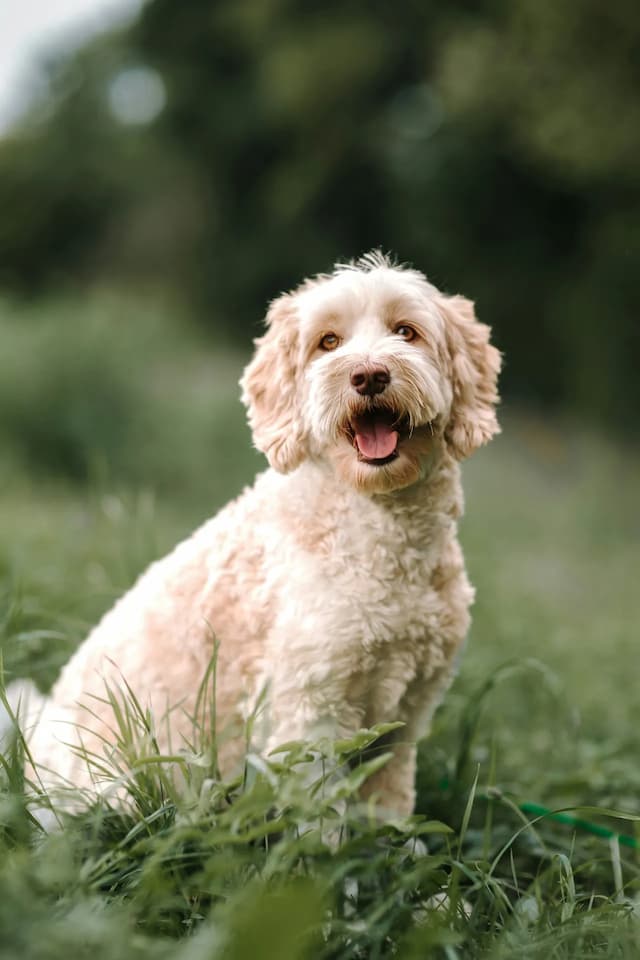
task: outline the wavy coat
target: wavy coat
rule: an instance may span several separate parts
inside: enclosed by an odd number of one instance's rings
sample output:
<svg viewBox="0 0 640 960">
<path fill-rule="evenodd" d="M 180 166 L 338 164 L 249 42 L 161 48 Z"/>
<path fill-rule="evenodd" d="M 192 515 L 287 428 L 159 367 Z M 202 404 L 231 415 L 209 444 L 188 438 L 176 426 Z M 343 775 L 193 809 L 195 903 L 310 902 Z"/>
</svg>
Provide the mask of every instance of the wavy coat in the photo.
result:
<svg viewBox="0 0 640 960">
<path fill-rule="evenodd" d="M 240 382 L 255 443 L 271 464 L 243 494 L 148 570 L 103 618 L 62 671 L 32 737 L 32 753 L 51 779 L 88 785 L 87 769 L 72 744 L 104 754 L 114 738 L 112 709 L 104 701 L 104 681 L 128 680 L 141 702 L 161 718 L 157 732 L 161 750 L 178 749 L 190 739 L 199 685 L 218 639 L 217 726 L 222 730 L 220 760 L 224 774 L 240 766 L 244 753 L 243 722 L 266 691 L 255 733 L 257 749 L 268 750 L 283 741 L 325 733 L 342 736 L 379 721 L 402 720 L 407 726 L 398 734 L 393 759 L 365 788 L 387 809 L 408 814 L 414 803 L 415 739 L 427 733 L 431 716 L 450 682 L 467 629 L 473 597 L 456 534 L 462 507 L 459 462 L 499 431 L 495 413 L 500 354 L 489 342 L 489 328 L 478 322 L 468 299 L 444 296 L 421 275 L 374 253 L 308 281 L 270 304 L 266 329 Z M 372 444 L 386 456 L 370 457 Z"/>
</svg>

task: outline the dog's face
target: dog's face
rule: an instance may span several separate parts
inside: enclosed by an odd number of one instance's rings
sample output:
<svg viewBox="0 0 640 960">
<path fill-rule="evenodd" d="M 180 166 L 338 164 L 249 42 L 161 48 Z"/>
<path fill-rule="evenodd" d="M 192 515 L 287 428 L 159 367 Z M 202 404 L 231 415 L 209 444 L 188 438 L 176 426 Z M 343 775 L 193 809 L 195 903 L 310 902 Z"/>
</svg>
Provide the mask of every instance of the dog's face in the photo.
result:
<svg viewBox="0 0 640 960">
<path fill-rule="evenodd" d="M 319 276 L 273 302 L 267 317 L 269 331 L 256 342 L 257 352 L 241 381 L 256 445 L 277 469 L 286 473 L 307 458 L 328 460 L 341 480 L 366 493 L 382 493 L 405 487 L 421 479 L 432 451 L 444 442 L 455 457 L 464 458 L 498 431 L 495 410 L 499 352 L 488 343 L 489 328 L 475 320 L 471 303 L 463 298 L 442 296 L 419 272 L 393 266 L 387 259 L 374 253 L 327 276 Z"/>
</svg>

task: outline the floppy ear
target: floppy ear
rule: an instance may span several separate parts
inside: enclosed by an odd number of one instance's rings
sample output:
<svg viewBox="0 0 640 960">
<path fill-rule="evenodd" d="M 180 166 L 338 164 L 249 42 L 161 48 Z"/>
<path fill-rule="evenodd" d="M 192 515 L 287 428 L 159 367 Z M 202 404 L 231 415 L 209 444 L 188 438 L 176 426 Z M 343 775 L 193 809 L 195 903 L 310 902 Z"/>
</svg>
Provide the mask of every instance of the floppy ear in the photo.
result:
<svg viewBox="0 0 640 960">
<path fill-rule="evenodd" d="M 490 330 L 488 326 L 477 321 L 472 302 L 461 296 L 438 297 L 438 306 L 444 317 L 446 338 L 449 353 L 453 396 L 450 416 L 445 428 L 445 438 L 453 455 L 460 460 L 466 457 L 500 431 L 496 416 L 495 407 L 498 401 L 497 380 L 501 365 L 501 356 L 498 350 L 489 343 Z"/>
<path fill-rule="evenodd" d="M 299 466 L 306 454 L 299 396 L 299 352 L 298 321 L 294 295 L 286 294 L 271 302 L 266 319 L 268 329 L 265 335 L 255 340 L 256 352 L 241 379 L 242 399 L 248 409 L 248 418 L 256 448 L 266 455 L 272 467 L 283 474 Z"/>
</svg>

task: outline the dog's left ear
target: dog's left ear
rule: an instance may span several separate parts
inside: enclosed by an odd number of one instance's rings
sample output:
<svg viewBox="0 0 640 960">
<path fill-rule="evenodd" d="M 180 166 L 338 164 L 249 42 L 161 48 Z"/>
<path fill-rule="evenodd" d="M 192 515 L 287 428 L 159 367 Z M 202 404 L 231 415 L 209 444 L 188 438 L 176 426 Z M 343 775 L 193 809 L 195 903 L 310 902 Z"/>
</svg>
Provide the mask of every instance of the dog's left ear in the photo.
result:
<svg viewBox="0 0 640 960">
<path fill-rule="evenodd" d="M 264 336 L 255 340 L 256 352 L 253 359 L 247 367 L 240 382 L 243 403 L 247 406 L 249 423 L 252 429 L 255 446 L 266 455 L 272 467 L 282 473 L 287 473 L 299 465 L 306 456 L 305 434 L 300 411 L 299 388 L 300 369 L 298 323 L 295 295 L 286 293 L 271 303 L 266 318 L 268 329 Z"/>
<path fill-rule="evenodd" d="M 498 350 L 489 343 L 490 327 L 477 321 L 472 302 L 461 296 L 438 297 L 437 305 L 445 320 L 445 331 L 450 363 L 453 396 L 450 416 L 445 428 L 445 438 L 453 455 L 460 460 L 465 458 L 500 431 L 495 408 L 498 401 L 497 380 L 501 365 L 501 356 Z"/>
</svg>

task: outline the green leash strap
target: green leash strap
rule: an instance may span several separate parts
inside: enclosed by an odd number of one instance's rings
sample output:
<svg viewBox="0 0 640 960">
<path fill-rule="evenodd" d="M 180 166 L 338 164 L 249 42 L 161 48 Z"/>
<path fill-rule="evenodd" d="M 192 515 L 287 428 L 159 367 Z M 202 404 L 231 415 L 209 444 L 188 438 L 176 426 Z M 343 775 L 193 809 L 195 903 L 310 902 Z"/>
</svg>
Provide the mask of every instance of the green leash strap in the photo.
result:
<svg viewBox="0 0 640 960">
<path fill-rule="evenodd" d="M 539 819 L 548 819 L 574 828 L 608 840 L 614 839 L 620 844 L 635 849 L 640 849 L 640 844 L 637 838 L 628 834 L 622 833 L 575 815 L 565 810 L 554 810 L 534 802 L 513 799 L 509 801 L 524 814 Z M 502 800 L 505 795 L 497 788 L 490 788 L 489 793 L 478 793 L 477 796 L 487 801 Z M 622 813 L 611 810 L 603 810 L 602 814 L 634 821 L 640 822 L 640 815 Z M 439 783 L 440 788 L 444 790 L 449 789 L 452 784 L 447 778 Z"/>
<path fill-rule="evenodd" d="M 540 818 L 550 819 L 573 827 L 605 839 L 615 839 L 622 845 L 636 849 L 640 846 L 636 838 L 630 835 L 618 832 L 611 829 L 565 812 L 555 812 L 539 804 L 531 802 L 523 802 L 516 804 L 523 813 Z"/>
</svg>

